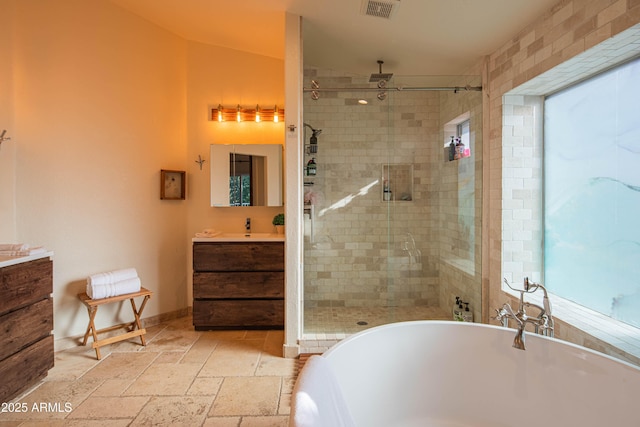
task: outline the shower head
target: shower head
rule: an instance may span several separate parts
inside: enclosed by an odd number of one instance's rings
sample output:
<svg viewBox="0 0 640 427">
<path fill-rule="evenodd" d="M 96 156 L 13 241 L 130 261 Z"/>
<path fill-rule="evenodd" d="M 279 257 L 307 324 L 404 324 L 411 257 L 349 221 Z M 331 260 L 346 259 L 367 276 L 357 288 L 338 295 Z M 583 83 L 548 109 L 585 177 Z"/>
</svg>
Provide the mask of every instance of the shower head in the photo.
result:
<svg viewBox="0 0 640 427">
<path fill-rule="evenodd" d="M 382 65 L 385 61 L 379 60 L 377 62 L 379 66 L 379 73 L 374 73 L 370 75 L 369 83 L 370 82 L 374 82 L 387 81 L 391 79 L 393 75 L 393 73 L 383 73 L 382 70 Z"/>
</svg>

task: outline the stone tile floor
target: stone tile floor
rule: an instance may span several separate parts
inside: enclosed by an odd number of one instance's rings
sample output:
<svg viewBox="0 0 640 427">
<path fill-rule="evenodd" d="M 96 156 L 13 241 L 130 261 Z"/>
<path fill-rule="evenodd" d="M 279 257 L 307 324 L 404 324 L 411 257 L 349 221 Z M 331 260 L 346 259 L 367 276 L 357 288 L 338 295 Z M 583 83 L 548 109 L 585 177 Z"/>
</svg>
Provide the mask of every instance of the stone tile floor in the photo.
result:
<svg viewBox="0 0 640 427">
<path fill-rule="evenodd" d="M 43 382 L 11 402 L 14 410 L 18 407 L 25 408 L 27 412 L 0 412 L 0 427 L 27 426 L 114 426 L 167 426 L 284 427 L 288 425 L 291 395 L 298 368 L 298 360 L 282 358 L 283 331 L 195 331 L 190 316 L 147 328 L 147 347 L 142 347 L 136 339 L 101 347 L 102 359 L 98 361 L 91 346 L 73 348 L 56 353 L 55 366 Z"/>
</svg>

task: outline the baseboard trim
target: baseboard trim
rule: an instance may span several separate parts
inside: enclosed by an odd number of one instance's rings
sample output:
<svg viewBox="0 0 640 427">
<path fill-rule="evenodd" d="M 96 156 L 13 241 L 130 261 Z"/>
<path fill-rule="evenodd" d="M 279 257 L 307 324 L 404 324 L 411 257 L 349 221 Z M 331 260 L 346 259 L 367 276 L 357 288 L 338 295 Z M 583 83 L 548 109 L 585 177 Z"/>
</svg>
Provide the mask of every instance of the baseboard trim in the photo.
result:
<svg viewBox="0 0 640 427">
<path fill-rule="evenodd" d="M 283 357 L 286 358 L 297 358 L 300 354 L 300 346 L 298 345 L 285 345 L 287 344 L 283 345 Z"/>
</svg>

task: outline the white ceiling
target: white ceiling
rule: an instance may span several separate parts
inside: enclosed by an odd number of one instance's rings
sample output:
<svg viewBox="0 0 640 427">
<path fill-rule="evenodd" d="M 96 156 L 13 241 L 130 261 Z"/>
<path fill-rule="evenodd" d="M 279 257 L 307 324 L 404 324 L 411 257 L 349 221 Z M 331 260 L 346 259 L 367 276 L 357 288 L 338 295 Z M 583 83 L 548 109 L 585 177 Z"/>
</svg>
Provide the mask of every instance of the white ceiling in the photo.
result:
<svg viewBox="0 0 640 427">
<path fill-rule="evenodd" d="M 362 0 L 112 0 L 113 2 L 186 39 L 278 58 L 284 57 L 284 11 L 303 16 L 304 56 L 305 64 L 365 75 L 378 71 L 377 59 L 384 60 L 383 71 L 403 75 L 451 75 L 462 74 L 481 57 L 490 54 L 513 37 L 524 27 L 549 10 L 559 0 L 401 0 L 391 20 L 360 14 Z"/>
</svg>

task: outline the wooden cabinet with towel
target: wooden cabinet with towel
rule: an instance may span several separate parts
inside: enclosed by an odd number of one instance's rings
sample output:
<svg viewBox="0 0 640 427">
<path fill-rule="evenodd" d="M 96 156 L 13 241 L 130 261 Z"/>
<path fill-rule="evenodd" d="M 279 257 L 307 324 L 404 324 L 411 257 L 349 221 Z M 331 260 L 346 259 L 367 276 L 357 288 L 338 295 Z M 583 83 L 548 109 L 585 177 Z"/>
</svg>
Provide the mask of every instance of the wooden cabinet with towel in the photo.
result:
<svg viewBox="0 0 640 427">
<path fill-rule="evenodd" d="M 193 322 L 196 330 L 228 329 L 282 329 L 284 325 L 284 242 L 255 241 L 251 242 L 193 242 Z"/>
<path fill-rule="evenodd" d="M 49 256 L 42 258 L 0 267 L 0 402 L 7 402 L 29 388 L 47 375 L 49 371 L 54 365 L 53 310 L 52 289 L 52 279 L 53 263 Z"/>
</svg>

